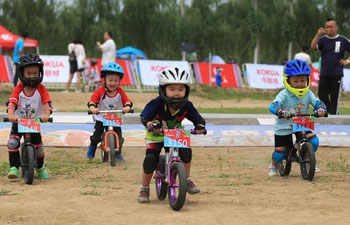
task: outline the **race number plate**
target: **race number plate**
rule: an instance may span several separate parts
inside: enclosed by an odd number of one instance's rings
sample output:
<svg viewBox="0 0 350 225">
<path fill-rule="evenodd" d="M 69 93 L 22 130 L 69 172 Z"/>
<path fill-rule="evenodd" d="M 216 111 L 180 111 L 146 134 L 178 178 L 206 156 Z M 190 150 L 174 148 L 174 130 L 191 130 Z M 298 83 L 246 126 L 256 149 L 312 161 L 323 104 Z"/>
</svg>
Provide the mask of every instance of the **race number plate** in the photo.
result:
<svg viewBox="0 0 350 225">
<path fill-rule="evenodd" d="M 40 131 L 40 122 L 34 119 L 18 119 L 18 133 L 39 133 Z"/>
<path fill-rule="evenodd" d="M 292 126 L 293 132 L 310 131 L 314 130 L 314 117 L 308 117 L 304 116 L 302 117 L 294 117 L 292 120 Z"/>
<path fill-rule="evenodd" d="M 172 129 L 168 130 L 165 130 L 164 135 L 164 147 L 186 148 L 190 148 L 190 131 L 179 129 Z"/>
<path fill-rule="evenodd" d="M 120 127 L 122 125 L 123 121 L 122 117 L 122 113 L 105 113 L 101 116 L 103 116 L 103 126 L 107 126 Z"/>
</svg>

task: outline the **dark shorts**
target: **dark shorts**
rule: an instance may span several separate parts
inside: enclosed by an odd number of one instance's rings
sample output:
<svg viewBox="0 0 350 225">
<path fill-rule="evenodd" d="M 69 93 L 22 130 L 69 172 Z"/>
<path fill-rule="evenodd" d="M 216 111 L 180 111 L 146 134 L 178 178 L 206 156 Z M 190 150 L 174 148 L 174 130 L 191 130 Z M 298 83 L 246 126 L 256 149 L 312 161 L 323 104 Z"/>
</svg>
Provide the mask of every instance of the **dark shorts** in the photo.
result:
<svg viewBox="0 0 350 225">
<path fill-rule="evenodd" d="M 78 71 L 77 61 L 69 61 L 70 67 L 70 74 L 73 74 Z"/>
<path fill-rule="evenodd" d="M 276 134 L 274 135 L 275 141 L 275 147 L 293 146 L 293 134 L 285 135 L 276 135 Z M 301 132 L 296 132 L 298 133 L 294 133 L 295 137 L 298 138 L 298 137 L 301 138 Z M 307 131 L 306 134 L 311 133 L 311 131 Z"/>
</svg>

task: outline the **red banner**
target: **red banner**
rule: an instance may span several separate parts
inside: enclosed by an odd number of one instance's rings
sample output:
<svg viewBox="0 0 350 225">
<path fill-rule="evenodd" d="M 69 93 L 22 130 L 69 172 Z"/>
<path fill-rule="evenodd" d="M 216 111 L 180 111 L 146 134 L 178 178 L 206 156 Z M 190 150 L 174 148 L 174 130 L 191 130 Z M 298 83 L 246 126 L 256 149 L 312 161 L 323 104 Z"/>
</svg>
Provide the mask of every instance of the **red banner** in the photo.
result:
<svg viewBox="0 0 350 225">
<path fill-rule="evenodd" d="M 13 75 L 12 62 L 9 56 L 5 56 L 1 55 L 0 58 L 0 82 L 9 82 L 13 79 Z"/>
<path fill-rule="evenodd" d="M 311 85 L 309 86 L 314 87 L 318 87 L 318 85 L 320 73 L 318 70 L 319 69 L 311 69 Z"/>
<path fill-rule="evenodd" d="M 124 72 L 124 76 L 120 84 L 122 86 L 136 85 L 136 82 L 132 68 L 132 65 L 130 61 L 122 60 L 116 60 L 115 62 L 117 63 L 123 68 Z M 102 67 L 101 63 L 101 59 L 95 59 L 99 62 L 97 63 L 98 71 L 100 71 Z M 91 65 L 91 59 L 89 59 L 90 67 Z"/>
<path fill-rule="evenodd" d="M 198 83 L 206 85 L 216 85 L 216 77 L 217 71 L 221 71 L 221 79 L 222 87 L 239 87 L 241 86 L 241 82 L 240 76 L 238 79 L 236 76 L 233 64 L 211 64 L 211 68 L 210 66 L 209 68 L 209 63 L 204 63 L 200 62 L 194 64 L 194 71 L 197 82 Z M 210 67 L 211 72 L 211 76 L 209 79 L 210 73 L 209 74 L 209 69 Z"/>
</svg>

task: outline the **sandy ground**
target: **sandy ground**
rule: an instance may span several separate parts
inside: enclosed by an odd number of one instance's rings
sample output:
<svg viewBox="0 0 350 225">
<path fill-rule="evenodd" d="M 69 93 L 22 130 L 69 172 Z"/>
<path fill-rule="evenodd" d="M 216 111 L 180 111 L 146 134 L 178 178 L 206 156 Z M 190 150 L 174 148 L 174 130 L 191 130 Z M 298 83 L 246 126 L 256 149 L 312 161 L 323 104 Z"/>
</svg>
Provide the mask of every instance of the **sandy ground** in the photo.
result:
<svg viewBox="0 0 350 225">
<path fill-rule="evenodd" d="M 84 149 L 70 149 L 46 148 L 46 164 L 51 175 L 49 179 L 44 181 L 36 179 L 33 185 L 26 185 L 21 181 L 9 182 L 4 174 L 7 170 L 5 163 L 8 159 L 6 147 L 0 147 L 0 160 L 2 165 L 0 183 L 0 224 L 155 224 L 316 224 L 349 224 L 350 184 L 349 162 L 350 150 L 341 148 L 322 148 L 317 152 L 318 166 L 322 171 L 316 175 L 313 182 L 302 180 L 298 164 L 293 164 L 291 175 L 287 178 L 279 177 L 268 177 L 267 169 L 271 148 L 239 148 L 233 147 L 211 148 L 193 148 L 193 156 L 192 179 L 201 189 L 201 193 L 193 196 L 188 195 L 183 209 L 179 212 L 173 211 L 169 206 L 167 200 L 161 201 L 156 199 L 153 180 L 151 184 L 151 201 L 147 204 L 141 204 L 137 202 L 137 197 L 140 186 L 140 176 L 144 154 L 144 148 L 125 148 L 125 154 L 126 163 L 113 168 L 106 164 L 86 163 Z M 55 167 L 57 161 L 61 163 L 59 167 Z"/>
</svg>

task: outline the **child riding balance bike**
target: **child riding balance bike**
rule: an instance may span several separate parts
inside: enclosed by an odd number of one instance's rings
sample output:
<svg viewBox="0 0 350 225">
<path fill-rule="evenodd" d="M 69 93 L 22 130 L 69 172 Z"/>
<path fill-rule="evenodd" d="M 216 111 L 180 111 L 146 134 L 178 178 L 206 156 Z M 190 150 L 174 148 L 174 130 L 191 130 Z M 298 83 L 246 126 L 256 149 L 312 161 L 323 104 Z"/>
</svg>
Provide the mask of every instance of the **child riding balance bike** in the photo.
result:
<svg viewBox="0 0 350 225">
<path fill-rule="evenodd" d="M 100 72 L 104 85 L 96 90 L 93 94 L 88 104 L 89 109 L 94 116 L 95 123 L 93 135 L 90 138 L 90 144 L 87 151 L 87 158 L 92 159 L 94 158 L 97 146 L 102 140 L 102 136 L 104 132 L 107 128 L 107 126 L 103 126 L 103 118 L 99 111 L 108 110 L 122 110 L 123 113 L 128 113 L 131 109 L 133 104 L 126 94 L 123 89 L 119 87 L 121 79 L 123 78 L 124 74 L 123 68 L 119 64 L 111 62 L 104 65 Z M 121 153 L 123 142 L 121 126 L 112 128 L 118 137 L 119 149 L 116 155 L 116 159 L 122 162 L 125 161 Z"/>
</svg>

